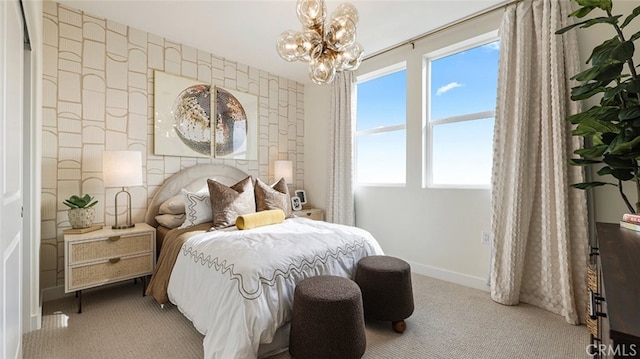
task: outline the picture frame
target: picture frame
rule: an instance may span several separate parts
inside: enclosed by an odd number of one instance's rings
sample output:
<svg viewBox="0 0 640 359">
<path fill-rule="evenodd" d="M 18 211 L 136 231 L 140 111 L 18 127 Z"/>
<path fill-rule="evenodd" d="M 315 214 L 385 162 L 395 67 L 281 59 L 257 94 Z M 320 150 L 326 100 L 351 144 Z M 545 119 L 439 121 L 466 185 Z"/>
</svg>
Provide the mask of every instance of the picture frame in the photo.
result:
<svg viewBox="0 0 640 359">
<path fill-rule="evenodd" d="M 211 157 L 212 140 L 211 123 L 211 86 L 201 81 L 194 79 L 179 76 L 155 70 L 154 75 L 154 154 L 159 155 L 193 157 Z"/>
<path fill-rule="evenodd" d="M 215 158 L 227 159 L 258 160 L 258 99 L 255 95 L 221 87 L 216 85 L 213 89 L 214 94 L 212 108 L 213 115 L 211 124 L 212 128 L 212 152 Z"/>
<path fill-rule="evenodd" d="M 208 84 L 204 82 L 155 70 L 154 75 L 154 155 L 190 157 L 211 157 L 223 159 L 258 160 L 258 97 L 251 94 Z"/>
<path fill-rule="evenodd" d="M 294 211 L 298 211 L 302 210 L 302 205 L 300 201 L 300 198 L 296 196 L 292 197 L 291 198 L 292 208 Z"/>
<path fill-rule="evenodd" d="M 295 190 L 294 195 L 299 198 L 302 205 L 307 204 L 306 190 L 300 189 L 299 190 Z"/>
</svg>

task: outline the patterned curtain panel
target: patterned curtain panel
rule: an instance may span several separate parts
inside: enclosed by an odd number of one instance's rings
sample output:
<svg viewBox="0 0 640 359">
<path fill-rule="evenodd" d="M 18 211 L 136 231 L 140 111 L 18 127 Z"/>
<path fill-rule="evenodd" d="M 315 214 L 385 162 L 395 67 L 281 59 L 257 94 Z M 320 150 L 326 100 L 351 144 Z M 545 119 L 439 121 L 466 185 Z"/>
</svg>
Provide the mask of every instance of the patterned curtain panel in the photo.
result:
<svg viewBox="0 0 640 359">
<path fill-rule="evenodd" d="M 575 30 L 560 36 L 553 33 L 568 24 L 571 10 L 570 2 L 559 0 L 537 0 L 519 2 L 506 8 L 501 28 L 501 52 L 499 68 L 498 101 L 495 121 L 492 189 L 492 228 L 494 236 L 491 276 L 491 296 L 494 301 L 509 305 L 525 302 L 564 316 L 570 324 L 584 323 L 586 306 L 586 276 L 588 237 L 586 197 L 583 191 L 571 188 L 570 184 L 584 181 L 582 169 L 567 164 L 567 160 L 579 146 L 579 139 L 571 135 L 571 128 L 565 117 L 578 112 L 579 106 L 570 100 L 571 76 L 580 71 Z"/>
<path fill-rule="evenodd" d="M 355 225 L 354 206 L 353 177 L 353 165 L 354 161 L 353 150 L 353 140 L 355 124 L 355 77 L 351 71 L 338 72 L 332 85 L 329 141 L 328 166 L 329 183 L 326 216 L 328 222 L 349 225 Z"/>
</svg>

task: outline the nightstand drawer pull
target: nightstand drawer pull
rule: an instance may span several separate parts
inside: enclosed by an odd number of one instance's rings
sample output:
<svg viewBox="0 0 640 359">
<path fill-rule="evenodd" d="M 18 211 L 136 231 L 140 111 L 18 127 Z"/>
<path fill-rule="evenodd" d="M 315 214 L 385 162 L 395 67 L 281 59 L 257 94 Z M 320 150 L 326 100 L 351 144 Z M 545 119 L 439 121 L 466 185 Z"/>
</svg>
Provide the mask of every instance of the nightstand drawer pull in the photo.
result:
<svg viewBox="0 0 640 359">
<path fill-rule="evenodd" d="M 113 258 L 109 259 L 109 262 L 113 264 L 118 263 L 120 260 L 119 256 L 118 258 Z"/>
<path fill-rule="evenodd" d="M 112 242 L 116 242 L 116 241 L 120 240 L 121 237 L 119 236 L 111 236 L 113 237 L 109 237 L 108 240 Z"/>
</svg>

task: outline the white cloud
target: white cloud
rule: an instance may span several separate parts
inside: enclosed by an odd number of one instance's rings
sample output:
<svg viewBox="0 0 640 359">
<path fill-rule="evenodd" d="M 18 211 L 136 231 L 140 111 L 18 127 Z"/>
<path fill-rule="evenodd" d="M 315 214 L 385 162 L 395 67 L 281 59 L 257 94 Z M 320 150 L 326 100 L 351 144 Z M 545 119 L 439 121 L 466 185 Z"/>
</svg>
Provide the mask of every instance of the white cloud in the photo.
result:
<svg viewBox="0 0 640 359">
<path fill-rule="evenodd" d="M 452 82 L 437 89 L 436 94 L 438 96 L 443 94 L 455 88 L 464 86 L 464 85 L 457 82 Z"/>
</svg>

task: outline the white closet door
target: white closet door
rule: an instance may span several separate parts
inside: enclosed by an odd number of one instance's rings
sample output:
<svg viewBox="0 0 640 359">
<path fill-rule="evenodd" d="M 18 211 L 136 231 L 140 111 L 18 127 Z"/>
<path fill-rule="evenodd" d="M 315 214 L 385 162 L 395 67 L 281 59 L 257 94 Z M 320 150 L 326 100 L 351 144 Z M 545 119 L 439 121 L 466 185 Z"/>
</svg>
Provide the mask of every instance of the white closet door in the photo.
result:
<svg viewBox="0 0 640 359">
<path fill-rule="evenodd" d="M 21 357 L 22 317 L 22 219 L 22 208 L 23 202 L 22 179 L 23 157 L 22 151 L 23 127 L 23 28 L 23 21 L 19 2 L 15 0 L 1 0 L 0 5 L 0 255 L 0 303 L 2 309 L 0 313 L 0 359 L 16 359 Z"/>
</svg>

